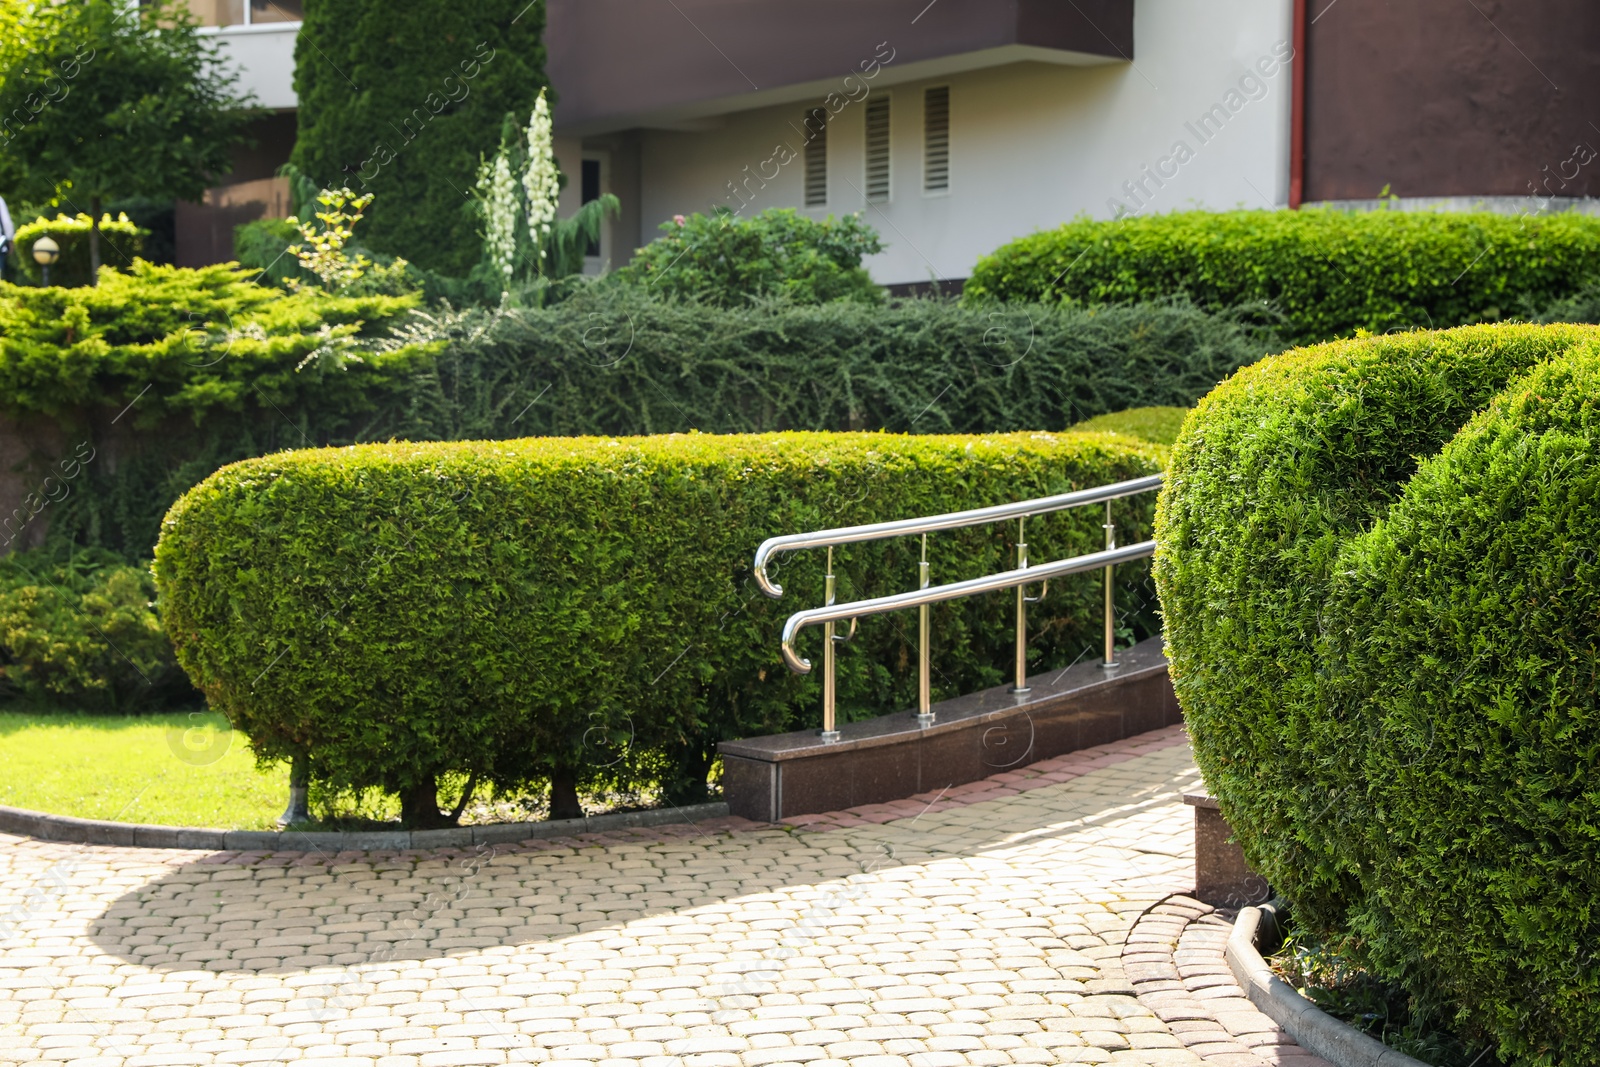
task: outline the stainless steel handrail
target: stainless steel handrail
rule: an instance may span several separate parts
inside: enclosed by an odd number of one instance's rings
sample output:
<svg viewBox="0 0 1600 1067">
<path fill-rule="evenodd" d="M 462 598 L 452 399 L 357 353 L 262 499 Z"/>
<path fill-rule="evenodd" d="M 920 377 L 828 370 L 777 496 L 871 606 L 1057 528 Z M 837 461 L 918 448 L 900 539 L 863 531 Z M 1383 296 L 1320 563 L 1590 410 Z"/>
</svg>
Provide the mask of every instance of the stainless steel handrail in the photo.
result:
<svg viewBox="0 0 1600 1067">
<path fill-rule="evenodd" d="M 767 576 L 767 564 L 775 553 L 806 548 L 830 547 L 907 535 L 934 532 L 1041 514 L 1109 501 L 1146 492 L 1161 487 L 1164 476 L 1159 474 L 1053 496 L 928 517 L 877 523 L 768 538 L 756 550 L 753 569 L 757 584 L 769 597 L 778 598 L 784 594 L 782 588 Z"/>
<path fill-rule="evenodd" d="M 786 621 L 782 641 L 782 654 L 791 671 L 808 674 L 812 664 L 795 653 L 794 642 L 804 626 L 819 623 L 824 627 L 823 740 L 836 741 L 835 643 L 850 640 L 834 634 L 836 621 L 851 619 L 850 636 L 855 634 L 858 618 L 913 607 L 919 608 L 918 724 L 932 725 L 929 604 L 1009 588 L 1016 588 L 1015 693 L 1028 693 L 1026 673 L 1027 605 L 1045 599 L 1051 578 L 1096 570 L 1104 571 L 1104 667 L 1115 667 L 1114 567 L 1118 564 L 1154 555 L 1153 540 L 1117 549 L 1111 501 L 1161 488 L 1165 476 L 1159 474 L 1048 497 L 929 517 L 855 526 L 769 538 L 758 547 L 753 567 L 758 586 L 771 597 L 780 597 L 783 591 L 765 572 L 770 559 L 778 552 L 826 546 L 825 606 L 796 613 Z M 919 533 L 923 536 L 918 591 L 843 604 L 835 604 L 834 546 Z M 1013 518 L 1018 521 L 1016 569 L 949 585 L 930 587 L 927 533 L 1005 520 Z M 1029 566 L 1025 527 L 1026 517 L 1098 503 L 1105 503 L 1105 550 L 1037 566 Z M 1043 583 L 1038 597 L 1026 596 L 1025 586 Z"/>
<path fill-rule="evenodd" d="M 792 671 L 803 675 L 811 671 L 811 662 L 796 653 L 793 646 L 800 631 L 807 626 L 887 613 L 1035 583 L 1046 579 L 1104 569 L 1154 555 L 1155 544 L 1153 540 L 1039 565 L 997 573 L 980 578 L 898 594 L 800 611 L 790 616 L 783 629 L 782 644 L 783 658 Z"/>
</svg>

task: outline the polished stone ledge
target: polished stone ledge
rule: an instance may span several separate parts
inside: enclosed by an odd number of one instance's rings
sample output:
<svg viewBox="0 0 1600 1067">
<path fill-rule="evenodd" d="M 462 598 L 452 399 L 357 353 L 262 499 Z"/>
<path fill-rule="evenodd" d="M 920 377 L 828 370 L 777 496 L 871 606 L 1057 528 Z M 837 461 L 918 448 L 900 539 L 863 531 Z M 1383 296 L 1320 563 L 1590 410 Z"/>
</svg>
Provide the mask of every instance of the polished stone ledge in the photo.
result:
<svg viewBox="0 0 1600 1067">
<path fill-rule="evenodd" d="M 825 743 L 815 730 L 723 742 L 718 748 L 724 763 L 723 790 L 731 815 L 773 823 L 788 817 L 898 800 L 928 791 L 971 782 L 1048 758 L 1120 740 L 1181 722 L 1159 637 L 1121 652 L 1115 668 L 1089 662 L 1029 678 L 1030 691 L 1019 695 L 1004 685 L 933 705 L 935 723 L 920 727 L 912 710 L 839 726 L 840 740 Z"/>
<path fill-rule="evenodd" d="M 1271 888 L 1264 878 L 1251 869 L 1215 798 L 1204 791 L 1183 794 L 1184 803 L 1194 809 L 1196 898 L 1211 906 L 1236 910 L 1248 906 L 1264 904 L 1271 896 Z"/>
</svg>

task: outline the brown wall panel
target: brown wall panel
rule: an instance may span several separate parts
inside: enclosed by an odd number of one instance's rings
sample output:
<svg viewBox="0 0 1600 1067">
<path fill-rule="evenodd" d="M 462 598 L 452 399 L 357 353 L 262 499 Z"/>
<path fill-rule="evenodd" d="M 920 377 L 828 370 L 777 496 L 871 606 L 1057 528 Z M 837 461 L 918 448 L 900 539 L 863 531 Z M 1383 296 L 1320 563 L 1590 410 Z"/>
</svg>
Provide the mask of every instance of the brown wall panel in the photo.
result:
<svg viewBox="0 0 1600 1067">
<path fill-rule="evenodd" d="M 1591 0 L 1336 0 L 1307 0 L 1306 200 L 1374 198 L 1386 184 L 1401 197 L 1521 195 L 1600 196 L 1600 158 L 1578 162 L 1600 147 L 1600 3 Z"/>
<path fill-rule="evenodd" d="M 288 178 L 265 178 L 208 189 L 202 203 L 179 201 L 175 204 L 176 266 L 197 267 L 234 260 L 235 227 L 264 218 L 286 218 L 292 213 Z"/>
<path fill-rule="evenodd" d="M 261 115 L 247 127 L 248 142 L 233 151 L 232 168 L 221 184 L 208 190 L 200 203 L 180 201 L 175 205 L 175 263 L 184 267 L 197 267 L 234 260 L 234 227 L 260 218 L 285 218 L 292 212 L 288 179 L 276 177 L 277 169 L 289 160 L 296 136 L 296 114 L 292 110 Z"/>
</svg>

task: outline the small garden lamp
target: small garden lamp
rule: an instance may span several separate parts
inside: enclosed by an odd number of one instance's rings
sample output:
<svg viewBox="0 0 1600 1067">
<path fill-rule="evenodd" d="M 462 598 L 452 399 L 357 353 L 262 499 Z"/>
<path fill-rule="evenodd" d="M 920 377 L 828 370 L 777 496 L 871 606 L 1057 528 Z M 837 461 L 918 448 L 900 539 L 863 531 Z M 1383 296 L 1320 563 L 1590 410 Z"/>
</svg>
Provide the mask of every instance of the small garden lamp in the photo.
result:
<svg viewBox="0 0 1600 1067">
<path fill-rule="evenodd" d="M 31 251 L 34 259 L 42 268 L 44 285 L 49 286 L 49 267 L 59 259 L 60 247 L 53 239 L 47 235 L 42 236 L 33 243 Z"/>
</svg>

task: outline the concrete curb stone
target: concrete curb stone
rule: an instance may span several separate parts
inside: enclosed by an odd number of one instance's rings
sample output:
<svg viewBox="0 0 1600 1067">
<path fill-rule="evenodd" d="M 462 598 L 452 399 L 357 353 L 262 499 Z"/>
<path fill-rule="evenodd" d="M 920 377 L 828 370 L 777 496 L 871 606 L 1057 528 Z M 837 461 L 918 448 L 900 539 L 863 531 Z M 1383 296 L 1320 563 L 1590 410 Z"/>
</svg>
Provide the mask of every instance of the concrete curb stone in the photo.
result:
<svg viewBox="0 0 1600 1067">
<path fill-rule="evenodd" d="M 99 845 L 204 851 L 275 852 L 297 851 L 331 853 L 350 851 L 392 851 L 433 848 L 470 848 L 478 845 L 572 836 L 633 828 L 680 824 L 726 818 L 729 813 L 725 801 L 695 805 L 600 815 L 581 819 L 487 825 L 415 831 L 298 832 L 246 831 L 163 826 L 84 819 L 0 806 L 0 832 L 48 841 Z"/>
<path fill-rule="evenodd" d="M 1271 905 L 1242 908 L 1227 940 L 1225 956 L 1230 970 L 1253 1004 L 1291 1035 L 1297 1043 L 1339 1067 L 1422 1067 L 1426 1065 L 1327 1015 L 1272 972 L 1257 948 L 1258 939 L 1264 927 L 1276 927 L 1276 914 Z"/>
</svg>

